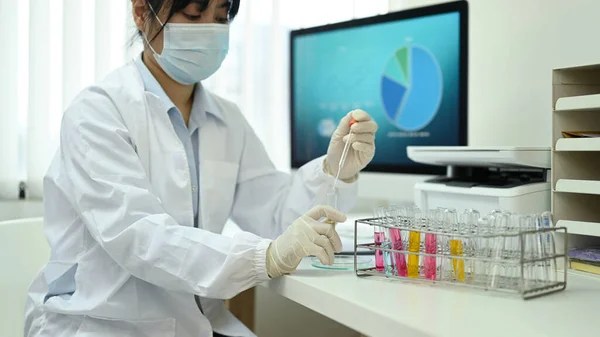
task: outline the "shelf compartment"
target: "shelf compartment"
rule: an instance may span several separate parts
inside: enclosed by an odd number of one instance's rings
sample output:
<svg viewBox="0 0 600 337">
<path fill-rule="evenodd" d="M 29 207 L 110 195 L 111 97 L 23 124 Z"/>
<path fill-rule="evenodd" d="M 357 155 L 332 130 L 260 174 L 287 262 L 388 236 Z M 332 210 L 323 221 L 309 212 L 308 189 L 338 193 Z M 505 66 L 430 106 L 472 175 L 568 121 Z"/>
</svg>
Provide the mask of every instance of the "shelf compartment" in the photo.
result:
<svg viewBox="0 0 600 337">
<path fill-rule="evenodd" d="M 593 95 L 600 94 L 600 65 L 589 65 L 591 66 L 574 67 L 570 68 L 556 69 L 553 72 L 553 98 L 553 108 L 558 110 L 557 103 L 559 99 L 568 97 Z M 577 101 L 581 103 L 582 99 L 571 100 L 573 101 L 566 100 L 567 103 Z"/>
<path fill-rule="evenodd" d="M 556 103 L 556 111 L 600 111 L 600 94 L 595 94 L 591 95 L 586 95 L 566 97 L 559 98 Z"/>
<path fill-rule="evenodd" d="M 553 185 L 552 183 L 553 189 L 556 189 L 556 182 L 562 179 L 577 180 L 585 180 L 600 181 L 600 156 L 596 155 L 592 155 L 588 152 L 554 152 L 553 155 L 552 172 L 551 170 Z"/>
<path fill-rule="evenodd" d="M 598 211 L 598 205 L 600 205 L 600 196 L 596 195 L 563 193 L 553 192 L 553 216 L 556 225 L 566 227 L 568 232 L 568 249 L 596 246 L 600 243 L 600 214 Z M 564 237 L 561 235 L 557 235 L 557 243 L 563 244 Z"/>
<path fill-rule="evenodd" d="M 580 235 L 600 237 L 600 223 L 594 222 L 575 221 L 567 220 L 559 220 L 556 224 L 556 226 L 561 227 L 566 227 L 569 234 L 576 234 Z"/>
<path fill-rule="evenodd" d="M 600 195 L 581 194 L 561 193 L 553 192 L 553 210 L 555 221 L 564 220 L 588 222 L 600 222 L 600 212 L 598 211 L 600 203 Z"/>
<path fill-rule="evenodd" d="M 562 132 L 573 132 L 600 131 L 600 112 L 582 111 L 575 111 L 570 113 L 553 113 L 553 122 L 552 135 L 554 144 L 561 139 L 565 139 L 562 134 Z"/>
<path fill-rule="evenodd" d="M 600 151 L 600 137 L 598 138 L 566 138 L 560 139 L 556 142 L 555 151 L 588 151 L 586 152 L 595 151 Z"/>
<path fill-rule="evenodd" d="M 600 195 L 600 181 L 590 180 L 561 179 L 559 179 L 556 183 L 555 191 L 558 192 L 588 194 Z"/>
</svg>

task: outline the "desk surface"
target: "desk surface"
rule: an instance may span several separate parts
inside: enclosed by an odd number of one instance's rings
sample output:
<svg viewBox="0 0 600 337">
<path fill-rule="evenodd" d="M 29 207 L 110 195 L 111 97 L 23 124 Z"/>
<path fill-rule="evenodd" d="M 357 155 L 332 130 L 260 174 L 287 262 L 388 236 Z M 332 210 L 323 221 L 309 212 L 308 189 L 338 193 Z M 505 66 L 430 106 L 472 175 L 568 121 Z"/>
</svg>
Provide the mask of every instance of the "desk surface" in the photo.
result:
<svg viewBox="0 0 600 337">
<path fill-rule="evenodd" d="M 313 268 L 310 264 L 310 259 L 305 259 L 295 274 L 270 281 L 265 285 L 277 293 L 370 337 L 404 336 L 409 337 L 455 336 L 460 337 L 501 336 L 527 337 L 600 336 L 600 280 L 586 276 L 568 274 L 568 287 L 565 291 L 526 301 L 516 296 L 450 286 L 430 285 L 393 281 L 372 277 L 358 277 L 351 271 L 332 271 Z"/>
</svg>

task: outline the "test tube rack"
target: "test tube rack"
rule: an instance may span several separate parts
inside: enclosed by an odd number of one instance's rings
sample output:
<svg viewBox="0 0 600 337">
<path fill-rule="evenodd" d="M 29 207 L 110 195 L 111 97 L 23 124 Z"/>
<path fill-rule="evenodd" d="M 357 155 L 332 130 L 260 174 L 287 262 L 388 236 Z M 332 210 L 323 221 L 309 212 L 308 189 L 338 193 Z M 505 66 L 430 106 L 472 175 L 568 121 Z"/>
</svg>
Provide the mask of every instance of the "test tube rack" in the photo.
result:
<svg viewBox="0 0 600 337">
<path fill-rule="evenodd" d="M 447 230 L 432 230 L 391 223 L 384 218 L 368 218 L 355 221 L 354 268 L 356 275 L 360 277 L 370 276 L 383 277 L 387 279 L 422 283 L 457 286 L 514 294 L 526 299 L 536 298 L 566 289 L 567 283 L 567 240 L 561 242 L 561 253 L 554 251 L 529 256 L 526 251 L 527 240 L 554 237 L 555 232 L 567 236 L 567 229 L 563 227 L 551 227 L 528 231 L 508 231 L 500 233 L 491 233 L 481 230 L 482 234 L 453 233 Z M 438 242 L 435 254 L 426 254 L 422 248 L 417 252 L 406 249 L 394 249 L 374 243 L 358 244 L 356 237 L 358 224 L 381 227 L 400 231 L 417 233 L 421 236 L 428 235 L 435 235 Z M 399 276 L 397 270 L 379 270 L 375 267 L 359 268 L 357 263 L 359 249 L 367 249 L 375 252 L 380 251 L 387 256 L 418 256 L 419 270 L 417 277 Z M 489 256 L 472 253 L 468 247 L 462 255 L 451 254 L 450 249 L 444 247 L 449 240 L 461 240 L 465 242 L 504 242 L 511 239 L 518 248 L 510 254 L 502 254 L 502 256 Z M 436 262 L 436 276 L 432 279 L 426 277 L 423 264 L 424 258 L 433 258 Z M 551 275 L 536 276 L 527 271 L 552 266 Z M 464 266 L 464 275 L 457 277 L 455 270 L 457 264 Z"/>
</svg>

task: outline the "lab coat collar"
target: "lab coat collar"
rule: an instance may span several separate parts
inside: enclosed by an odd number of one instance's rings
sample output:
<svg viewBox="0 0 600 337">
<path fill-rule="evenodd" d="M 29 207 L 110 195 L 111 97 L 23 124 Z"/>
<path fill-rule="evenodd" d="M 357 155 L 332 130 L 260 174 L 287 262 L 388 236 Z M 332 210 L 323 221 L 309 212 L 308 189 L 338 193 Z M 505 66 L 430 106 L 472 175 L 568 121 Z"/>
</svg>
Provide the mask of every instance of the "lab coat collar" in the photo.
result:
<svg viewBox="0 0 600 337">
<path fill-rule="evenodd" d="M 190 120 L 192 122 L 192 126 L 200 126 L 202 118 L 204 117 L 206 113 L 213 115 L 224 122 L 224 119 L 220 111 L 211 97 L 207 93 L 202 84 L 200 82 L 195 85 L 194 98 Z M 135 60 L 135 63 L 140 73 L 144 84 L 145 90 L 153 94 L 158 97 L 164 106 L 166 111 L 176 107 L 172 101 L 164 91 L 162 87 L 149 70 L 144 63 L 142 59 L 142 52 Z"/>
<path fill-rule="evenodd" d="M 212 115 L 217 118 L 223 122 L 225 122 L 224 118 L 221 111 L 214 101 L 214 100 L 207 92 L 203 86 L 200 82 L 195 85 L 194 101 L 194 105 L 199 107 L 203 107 L 205 112 Z"/>
<path fill-rule="evenodd" d="M 145 91 L 149 92 L 158 97 L 162 104 L 164 105 L 165 111 L 169 111 L 172 108 L 177 108 L 172 101 L 164 91 L 159 83 L 152 74 L 144 63 L 142 59 L 142 52 L 135 60 L 135 63 L 139 71 L 142 78 Z"/>
</svg>

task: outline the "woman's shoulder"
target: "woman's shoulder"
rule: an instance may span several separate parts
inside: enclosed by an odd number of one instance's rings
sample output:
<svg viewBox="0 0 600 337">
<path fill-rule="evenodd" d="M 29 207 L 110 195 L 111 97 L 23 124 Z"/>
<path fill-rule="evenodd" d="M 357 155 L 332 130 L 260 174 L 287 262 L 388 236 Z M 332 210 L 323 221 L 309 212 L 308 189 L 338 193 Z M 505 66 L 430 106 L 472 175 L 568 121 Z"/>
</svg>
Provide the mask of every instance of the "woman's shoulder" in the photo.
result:
<svg viewBox="0 0 600 337">
<path fill-rule="evenodd" d="M 207 106 L 207 110 L 213 112 L 225 122 L 228 126 L 236 128 L 244 128 L 247 123 L 246 119 L 236 103 L 217 94 L 208 89 L 204 89 L 205 97 Z"/>
<path fill-rule="evenodd" d="M 138 104 L 143 104 L 143 83 L 138 73 L 133 65 L 128 63 L 109 74 L 102 80 L 82 90 L 73 100 L 65 112 L 65 117 L 76 119 L 97 120 L 97 121 L 117 115 L 122 115 L 122 111 L 131 111 L 128 107 Z"/>
<path fill-rule="evenodd" d="M 204 88 L 203 90 L 205 94 L 208 99 L 208 104 L 213 106 L 218 109 L 225 114 L 234 114 L 241 113 L 236 103 L 219 95 L 215 93 L 210 89 Z"/>
</svg>

